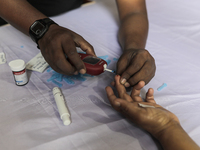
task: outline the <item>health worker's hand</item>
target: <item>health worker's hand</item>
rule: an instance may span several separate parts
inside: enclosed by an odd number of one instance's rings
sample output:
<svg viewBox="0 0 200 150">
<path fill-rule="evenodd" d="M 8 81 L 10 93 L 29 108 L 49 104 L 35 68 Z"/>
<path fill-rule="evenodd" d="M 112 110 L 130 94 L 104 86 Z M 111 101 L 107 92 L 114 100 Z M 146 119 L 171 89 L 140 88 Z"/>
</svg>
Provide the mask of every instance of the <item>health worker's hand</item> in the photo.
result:
<svg viewBox="0 0 200 150">
<path fill-rule="evenodd" d="M 120 83 L 120 76 L 116 74 L 115 79 L 115 86 L 117 90 L 119 97 L 119 98 L 115 95 L 111 87 L 106 87 L 107 96 L 111 104 L 114 109 L 120 112 L 134 123 L 145 130 L 152 134 L 153 136 L 157 137 L 169 127 L 173 126 L 177 124 L 180 125 L 178 118 L 172 113 L 159 105 L 155 103 L 153 92 L 154 94 L 154 91 L 151 87 L 146 94 L 146 96 L 145 103 L 140 96 L 140 91 L 144 86 L 145 85 L 144 81 L 140 81 L 137 85 L 134 86 L 132 90 L 131 95 L 127 94 L 125 87 Z M 156 107 L 155 108 L 147 107 L 140 107 L 138 103 L 147 105 L 152 106 Z"/>
<path fill-rule="evenodd" d="M 82 37 L 76 33 L 66 28 L 56 25 L 53 24 L 45 34 L 38 42 L 42 54 L 47 62 L 56 72 L 67 75 L 78 74 L 79 71 L 82 74 L 86 73 L 86 69 L 85 66 L 77 52 L 76 47 L 79 47 L 88 54 L 95 56 L 96 56 L 93 47 Z M 71 63 L 66 59 L 66 55 L 68 59 L 69 59 Z"/>
<path fill-rule="evenodd" d="M 118 61 L 117 66 L 117 72 L 115 72 L 121 76 L 121 84 L 124 84 L 125 87 L 128 87 L 136 85 L 139 81 L 144 81 L 146 85 L 153 77 L 154 77 L 156 69 L 155 61 L 154 59 L 148 51 L 144 49 L 128 49 L 130 50 L 125 50 Z"/>
</svg>

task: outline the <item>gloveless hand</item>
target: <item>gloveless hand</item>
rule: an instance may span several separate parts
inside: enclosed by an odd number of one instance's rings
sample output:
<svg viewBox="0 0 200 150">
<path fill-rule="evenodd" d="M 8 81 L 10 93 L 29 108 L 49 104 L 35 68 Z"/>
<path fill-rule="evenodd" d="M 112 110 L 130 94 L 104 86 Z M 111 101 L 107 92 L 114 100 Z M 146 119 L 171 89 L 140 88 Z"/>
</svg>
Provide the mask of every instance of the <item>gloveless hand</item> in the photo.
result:
<svg viewBox="0 0 200 150">
<path fill-rule="evenodd" d="M 38 42 L 42 54 L 49 65 L 57 72 L 63 74 L 69 75 L 76 74 L 79 72 L 83 74 L 87 72 L 85 66 L 77 52 L 76 47 L 79 47 L 88 54 L 96 56 L 93 47 L 82 37 L 76 33 L 66 28 L 56 25 L 51 25 L 49 29 L 46 33 Z M 66 59 L 66 55 L 67 56 L 71 63 Z"/>
<path fill-rule="evenodd" d="M 140 96 L 140 91 L 144 86 L 145 85 L 144 81 L 140 81 L 138 84 L 133 87 L 131 95 L 127 94 L 125 87 L 120 83 L 120 76 L 116 74 L 115 79 L 115 86 L 117 90 L 119 97 L 120 98 L 117 98 L 113 91 L 111 87 L 106 87 L 106 90 L 108 98 L 111 104 L 114 109 L 120 112 L 126 117 L 139 126 L 152 134 L 153 136 L 158 137 L 161 133 L 162 132 L 170 126 L 176 124 L 180 124 L 178 119 L 174 114 L 167 110 L 162 107 L 155 102 L 153 94 L 154 92 L 152 88 L 150 88 L 146 94 L 146 99 L 145 103 Z M 138 105 L 138 103 L 144 104 L 146 105 L 153 106 L 156 108 L 146 107 L 144 108 Z"/>
<path fill-rule="evenodd" d="M 121 56 L 117 64 L 117 75 L 118 73 L 121 77 L 121 83 L 125 85 L 125 87 L 133 86 L 137 84 L 140 81 L 144 81 L 146 85 L 153 77 L 154 77 L 156 69 L 155 61 L 154 59 L 148 51 L 144 49 L 127 49 L 129 50 L 125 50 Z"/>
</svg>

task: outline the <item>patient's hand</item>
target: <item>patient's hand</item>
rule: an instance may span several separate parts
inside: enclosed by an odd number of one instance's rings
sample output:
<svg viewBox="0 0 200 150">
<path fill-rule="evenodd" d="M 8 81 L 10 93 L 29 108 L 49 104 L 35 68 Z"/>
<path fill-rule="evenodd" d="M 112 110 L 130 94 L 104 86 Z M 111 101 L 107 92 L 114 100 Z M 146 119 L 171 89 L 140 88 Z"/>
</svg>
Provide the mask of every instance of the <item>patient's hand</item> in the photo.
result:
<svg viewBox="0 0 200 150">
<path fill-rule="evenodd" d="M 117 64 L 117 74 L 121 75 L 121 83 L 125 85 L 125 87 L 133 86 L 137 84 L 140 81 L 144 81 L 146 85 L 153 77 L 154 77 L 156 68 L 155 61 L 154 59 L 148 51 L 144 49 L 128 49 L 130 50 L 125 50 L 121 56 Z"/>
<path fill-rule="evenodd" d="M 155 136 L 159 136 L 160 132 L 161 132 L 167 128 L 172 124 L 179 124 L 179 121 L 177 117 L 172 113 L 162 107 L 155 102 L 153 94 L 154 93 L 153 89 L 150 88 L 146 94 L 146 98 L 144 103 L 142 99 L 140 96 L 140 91 L 144 86 L 145 85 L 144 81 L 140 81 L 138 84 L 133 87 L 131 95 L 128 95 L 125 88 L 120 82 L 120 76 L 116 74 L 115 79 L 115 86 L 117 90 L 119 97 L 119 99 L 115 96 L 111 87 L 106 87 L 106 90 L 108 98 L 110 102 L 114 109 L 120 112 L 129 119 L 136 124 L 149 132 L 153 135 Z M 156 108 L 152 108 L 148 107 L 144 108 L 138 105 L 138 103 L 144 104 L 146 105 L 153 106 Z"/>
</svg>

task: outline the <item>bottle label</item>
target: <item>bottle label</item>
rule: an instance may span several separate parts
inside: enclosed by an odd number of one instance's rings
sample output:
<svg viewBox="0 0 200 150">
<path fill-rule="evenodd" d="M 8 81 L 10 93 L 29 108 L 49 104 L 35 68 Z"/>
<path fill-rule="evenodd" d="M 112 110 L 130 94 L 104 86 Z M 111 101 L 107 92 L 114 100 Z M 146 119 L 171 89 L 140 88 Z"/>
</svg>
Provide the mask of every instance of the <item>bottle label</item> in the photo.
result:
<svg viewBox="0 0 200 150">
<path fill-rule="evenodd" d="M 14 72 L 13 70 L 13 76 L 14 74 L 15 81 L 17 85 L 23 85 L 27 83 L 28 81 L 28 79 L 25 68 L 24 70 L 18 72 Z"/>
</svg>

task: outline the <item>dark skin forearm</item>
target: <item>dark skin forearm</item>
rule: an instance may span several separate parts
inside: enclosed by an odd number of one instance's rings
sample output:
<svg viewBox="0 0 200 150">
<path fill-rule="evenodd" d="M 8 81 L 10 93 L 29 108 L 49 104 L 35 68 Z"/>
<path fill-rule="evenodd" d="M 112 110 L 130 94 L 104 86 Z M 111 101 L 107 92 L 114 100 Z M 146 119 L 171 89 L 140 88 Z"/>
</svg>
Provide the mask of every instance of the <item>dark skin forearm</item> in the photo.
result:
<svg viewBox="0 0 200 150">
<path fill-rule="evenodd" d="M 116 0 L 119 13 L 120 24 L 119 26 L 118 39 L 120 44 L 123 51 L 122 55 L 121 55 L 117 64 L 117 71 L 116 71 L 121 77 L 120 82 L 126 87 L 128 87 L 136 85 L 139 81 L 144 81 L 146 85 L 153 77 L 155 73 L 156 68 L 154 59 L 151 55 L 145 48 L 148 32 L 148 23 L 147 12 L 145 2 L 145 0 Z"/>
<path fill-rule="evenodd" d="M 158 134 L 155 136 L 159 141 L 162 145 L 165 150 L 170 150 L 174 149 L 175 150 L 200 150 L 199 146 L 195 143 L 183 129 L 180 124 L 172 124 L 172 125 L 165 129 L 159 134 Z"/>
<path fill-rule="evenodd" d="M 189 136 L 184 130 L 181 126 L 179 121 L 176 115 L 162 107 L 163 106 L 158 105 L 154 99 L 154 94 L 153 96 L 154 91 L 152 88 L 148 89 L 145 99 L 141 99 L 141 90 L 145 85 L 144 81 L 140 81 L 137 85 L 133 87 L 130 96 L 126 91 L 125 87 L 120 83 L 120 76 L 116 74 L 115 79 L 115 83 L 116 81 L 115 87 L 118 94 L 118 98 L 111 87 L 106 87 L 107 95 L 112 107 L 116 110 L 123 114 L 123 115 L 134 123 L 142 128 L 147 131 L 159 141 L 163 147 L 164 150 L 200 150 L 200 148 Z M 147 107 L 142 107 L 138 104 L 143 104 Z"/>
<path fill-rule="evenodd" d="M 146 7 L 145 2 L 144 0 L 131 0 L 133 1 L 125 0 L 117 0 L 117 6 L 118 6 L 120 22 L 121 22 L 119 30 L 119 35 L 118 33 L 119 38 L 118 38 L 123 50 L 132 49 L 144 49 L 145 47 L 148 31 L 148 23 Z"/>
<path fill-rule="evenodd" d="M 49 29 L 42 38 L 38 40 L 38 43 L 42 54 L 47 62 L 56 72 L 68 75 L 76 74 L 80 73 L 82 74 L 86 73 L 86 69 L 84 64 L 80 58 L 76 50 L 76 46 L 79 47 L 88 54 L 95 55 L 93 47 L 82 37 L 78 34 L 66 28 L 54 24 L 49 27 Z M 29 35 L 29 27 L 37 20 L 42 19 L 47 17 L 31 5 L 25 0 L 0 0 L 0 17 L 1 17 L 16 28 L 27 35 Z M 71 60 L 72 64 L 67 61 L 66 56 Z"/>
<path fill-rule="evenodd" d="M 46 18 L 46 16 L 40 12 L 31 5 L 25 0 L 0 0 L 0 16 L 5 20 L 16 28 L 21 31 L 27 35 L 28 35 L 29 31 L 29 28 L 34 21 L 39 19 Z"/>
</svg>

